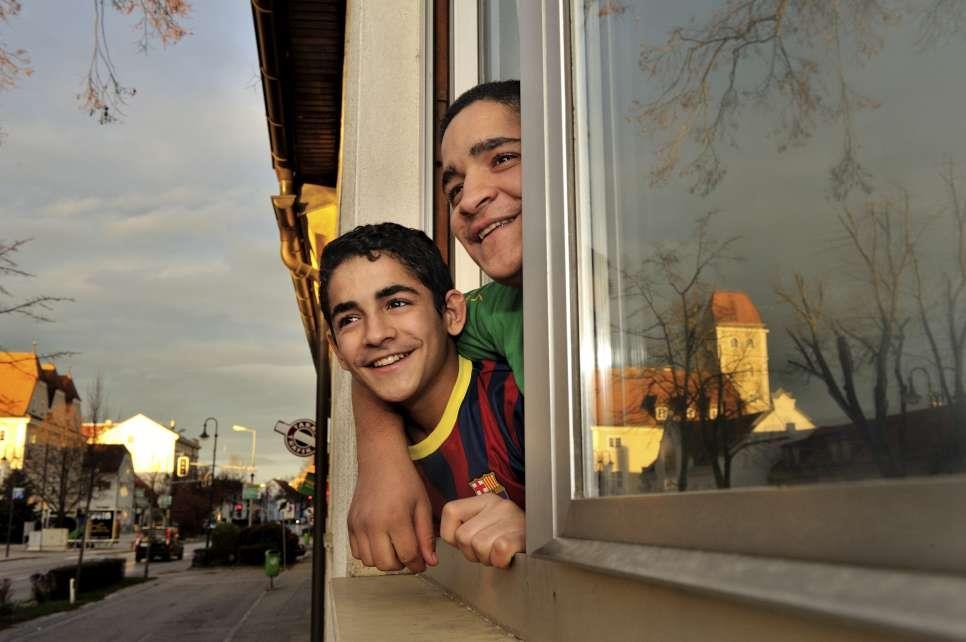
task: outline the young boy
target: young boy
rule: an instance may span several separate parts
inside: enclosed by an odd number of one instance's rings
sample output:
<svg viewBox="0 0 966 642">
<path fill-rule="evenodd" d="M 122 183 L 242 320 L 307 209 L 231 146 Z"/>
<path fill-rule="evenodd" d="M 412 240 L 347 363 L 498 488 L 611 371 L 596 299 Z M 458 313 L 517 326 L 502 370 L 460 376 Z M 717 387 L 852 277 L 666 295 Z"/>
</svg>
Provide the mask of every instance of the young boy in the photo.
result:
<svg viewBox="0 0 966 642">
<path fill-rule="evenodd" d="M 442 124 L 441 160 L 443 167 L 441 187 L 451 206 L 451 231 L 492 282 L 467 295 L 469 313 L 466 326 L 459 339 L 459 352 L 470 359 L 495 358 L 511 363 L 520 390 L 524 388 L 522 362 L 522 162 L 519 81 L 504 81 L 482 84 L 466 92 L 451 105 Z M 430 500 L 407 454 L 402 419 L 360 384 L 353 387 L 353 407 L 356 420 L 358 478 L 347 518 L 351 553 L 366 565 L 389 571 L 406 567 L 417 573 L 436 563 Z"/>
<path fill-rule="evenodd" d="M 524 550 L 524 512 L 523 399 L 508 364 L 486 360 L 472 362 L 458 355 L 455 341 L 467 319 L 465 297 L 453 287 L 451 277 L 435 245 L 424 233 L 391 223 L 362 226 L 330 242 L 324 250 L 320 272 L 322 309 L 330 328 L 329 341 L 343 368 L 380 400 L 396 406 L 404 416 L 410 456 L 420 470 L 443 541 L 459 547 L 469 560 L 502 567 L 508 566 L 514 553 Z"/>
</svg>

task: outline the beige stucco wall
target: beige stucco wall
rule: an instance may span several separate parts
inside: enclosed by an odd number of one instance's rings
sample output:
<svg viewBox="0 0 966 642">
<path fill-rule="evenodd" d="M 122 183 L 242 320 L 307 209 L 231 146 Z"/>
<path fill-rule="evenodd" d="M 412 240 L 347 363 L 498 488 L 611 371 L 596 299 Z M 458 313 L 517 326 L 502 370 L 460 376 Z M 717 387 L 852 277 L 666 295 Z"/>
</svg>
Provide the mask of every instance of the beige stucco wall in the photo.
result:
<svg viewBox="0 0 966 642">
<path fill-rule="evenodd" d="M 347 8 L 347 29 L 343 115 L 342 160 L 339 189 L 340 231 L 345 232 L 360 224 L 391 220 L 411 227 L 422 227 L 426 207 L 422 186 L 425 168 L 423 80 L 424 2 L 398 2 L 394 0 L 349 0 Z M 362 569 L 350 559 L 345 521 L 356 478 L 354 425 L 352 420 L 349 377 L 333 363 L 332 385 L 330 547 L 327 571 L 330 578 L 359 573 Z"/>
</svg>

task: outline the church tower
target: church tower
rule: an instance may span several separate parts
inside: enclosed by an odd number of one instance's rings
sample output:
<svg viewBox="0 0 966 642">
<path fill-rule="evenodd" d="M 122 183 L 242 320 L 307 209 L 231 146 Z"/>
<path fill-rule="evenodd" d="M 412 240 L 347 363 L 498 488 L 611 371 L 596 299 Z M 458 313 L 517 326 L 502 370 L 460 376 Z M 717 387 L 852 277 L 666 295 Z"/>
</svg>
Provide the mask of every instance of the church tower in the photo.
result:
<svg viewBox="0 0 966 642">
<path fill-rule="evenodd" d="M 744 412 L 751 413 L 764 411 L 771 408 L 771 400 L 768 365 L 767 336 L 768 332 L 757 309 L 746 293 L 738 291 L 714 291 L 711 296 L 708 311 L 713 330 L 718 371 L 726 375 L 736 388 L 743 402 Z"/>
</svg>

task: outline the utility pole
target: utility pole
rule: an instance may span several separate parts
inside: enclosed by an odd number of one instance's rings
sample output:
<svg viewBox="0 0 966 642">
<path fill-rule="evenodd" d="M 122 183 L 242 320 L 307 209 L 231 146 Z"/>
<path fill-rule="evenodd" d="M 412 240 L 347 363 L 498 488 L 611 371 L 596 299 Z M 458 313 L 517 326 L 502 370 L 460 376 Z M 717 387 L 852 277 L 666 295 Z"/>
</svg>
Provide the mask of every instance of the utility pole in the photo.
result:
<svg viewBox="0 0 966 642">
<path fill-rule="evenodd" d="M 214 424 L 212 463 L 212 467 L 210 473 L 211 477 L 209 489 L 208 522 L 206 529 L 206 544 L 205 546 L 206 556 L 208 555 L 212 525 L 213 502 L 214 494 L 215 472 L 217 449 L 218 427 L 218 420 L 212 416 L 205 419 L 203 426 L 203 431 L 200 437 L 203 441 L 208 438 L 207 429 L 208 422 L 213 420 Z"/>
</svg>

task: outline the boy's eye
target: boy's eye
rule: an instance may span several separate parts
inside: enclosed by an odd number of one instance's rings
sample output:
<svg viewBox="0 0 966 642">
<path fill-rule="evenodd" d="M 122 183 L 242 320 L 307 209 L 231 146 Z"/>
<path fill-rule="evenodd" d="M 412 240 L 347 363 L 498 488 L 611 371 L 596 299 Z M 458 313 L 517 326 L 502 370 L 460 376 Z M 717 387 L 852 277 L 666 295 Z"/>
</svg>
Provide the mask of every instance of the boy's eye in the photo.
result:
<svg viewBox="0 0 966 642">
<path fill-rule="evenodd" d="M 409 301 L 401 299 L 392 299 L 387 302 L 387 309 L 392 309 L 404 307 L 410 305 Z"/>
<path fill-rule="evenodd" d="M 358 320 L 358 315 L 345 315 L 336 319 L 336 326 L 339 330 L 343 328 Z"/>
<path fill-rule="evenodd" d="M 449 188 L 447 192 L 447 199 L 452 207 L 457 205 L 461 194 L 463 185 L 460 183 Z"/>
<path fill-rule="evenodd" d="M 518 158 L 519 154 L 512 152 L 503 152 L 495 155 L 492 162 L 494 166 L 498 166 L 514 160 Z"/>
</svg>

